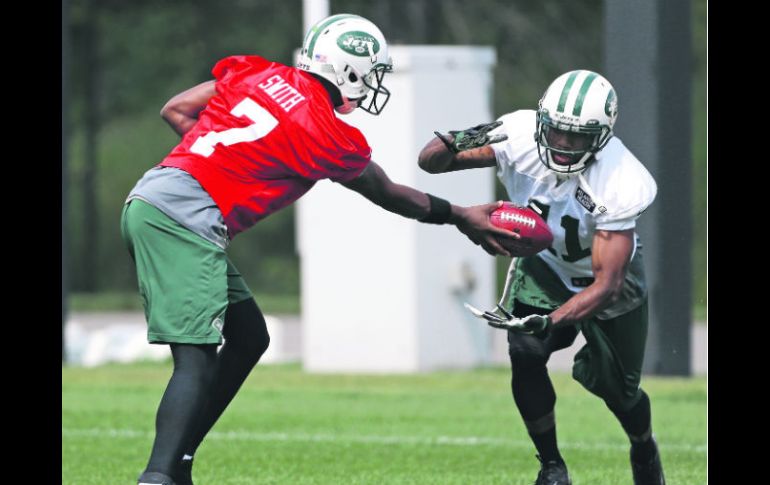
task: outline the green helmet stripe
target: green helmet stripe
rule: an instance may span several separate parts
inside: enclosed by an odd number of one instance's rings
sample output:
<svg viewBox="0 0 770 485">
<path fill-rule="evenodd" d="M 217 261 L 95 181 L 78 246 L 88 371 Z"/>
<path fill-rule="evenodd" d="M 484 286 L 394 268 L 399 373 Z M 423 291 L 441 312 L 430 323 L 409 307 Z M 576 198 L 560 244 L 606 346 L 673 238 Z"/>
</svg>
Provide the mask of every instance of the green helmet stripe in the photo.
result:
<svg viewBox="0 0 770 485">
<path fill-rule="evenodd" d="M 308 32 L 308 36 L 313 32 L 313 36 L 310 42 L 307 51 L 307 56 L 312 59 L 313 52 L 315 44 L 318 38 L 321 34 L 327 27 L 333 23 L 343 19 L 350 18 L 359 17 L 358 15 L 348 14 L 339 14 L 330 17 L 324 22 Z"/>
<path fill-rule="evenodd" d="M 597 74 L 592 72 L 586 78 L 583 82 L 580 88 L 575 104 L 572 115 L 576 116 L 580 116 L 582 109 L 585 97 L 591 84 L 597 76 Z"/>
<path fill-rule="evenodd" d="M 563 112 L 565 107 L 569 92 L 570 91 L 575 79 L 578 75 L 578 71 L 574 71 L 574 72 L 570 74 L 564 87 L 560 97 L 557 109 L 557 112 Z"/>
</svg>

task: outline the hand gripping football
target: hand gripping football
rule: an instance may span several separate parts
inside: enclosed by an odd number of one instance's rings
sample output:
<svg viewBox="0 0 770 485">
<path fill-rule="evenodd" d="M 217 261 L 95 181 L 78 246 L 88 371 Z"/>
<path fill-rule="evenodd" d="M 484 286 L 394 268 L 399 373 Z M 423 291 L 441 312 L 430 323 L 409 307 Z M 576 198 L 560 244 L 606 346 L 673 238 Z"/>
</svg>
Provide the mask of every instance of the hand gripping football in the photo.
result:
<svg viewBox="0 0 770 485">
<path fill-rule="evenodd" d="M 497 238 L 499 242 L 516 257 L 520 256 L 524 257 L 534 255 L 550 246 L 553 241 L 553 235 L 545 221 L 534 211 L 527 207 L 517 206 L 510 202 L 504 202 L 503 206 L 490 213 L 490 222 L 495 226 L 509 230 L 520 235 L 520 239 Z"/>
</svg>

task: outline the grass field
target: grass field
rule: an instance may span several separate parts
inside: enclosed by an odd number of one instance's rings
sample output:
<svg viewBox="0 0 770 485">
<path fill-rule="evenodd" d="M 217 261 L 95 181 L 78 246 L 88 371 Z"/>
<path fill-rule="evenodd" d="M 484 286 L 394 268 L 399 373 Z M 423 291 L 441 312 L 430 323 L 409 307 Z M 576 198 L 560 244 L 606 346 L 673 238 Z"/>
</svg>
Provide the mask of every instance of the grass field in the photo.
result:
<svg viewBox="0 0 770 485">
<path fill-rule="evenodd" d="M 295 365 L 257 366 L 232 404 L 197 453 L 194 477 L 196 485 L 325 484 L 532 484 L 539 468 L 532 448 L 510 394 L 508 370 L 501 368 L 401 376 L 308 375 Z M 155 410 L 171 371 L 171 364 L 112 365 L 94 369 L 62 368 L 62 485 L 133 485 L 145 464 L 152 444 Z M 631 484 L 627 440 L 619 425 L 599 399 L 591 395 L 565 374 L 552 375 L 558 396 L 556 412 L 561 448 L 575 485 Z M 642 382 L 653 402 L 653 420 L 669 485 L 706 483 L 706 379 L 646 378 Z"/>
</svg>

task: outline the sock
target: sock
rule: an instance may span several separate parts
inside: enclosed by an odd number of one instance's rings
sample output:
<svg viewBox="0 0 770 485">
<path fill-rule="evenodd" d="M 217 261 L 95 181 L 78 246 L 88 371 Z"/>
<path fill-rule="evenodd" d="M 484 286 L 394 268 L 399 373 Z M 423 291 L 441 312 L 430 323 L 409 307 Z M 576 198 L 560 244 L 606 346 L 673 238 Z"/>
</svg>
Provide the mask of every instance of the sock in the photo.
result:
<svg viewBox="0 0 770 485">
<path fill-rule="evenodd" d="M 623 412 L 610 408 L 617 418 L 628 436 L 632 446 L 631 451 L 631 456 L 634 461 L 643 462 L 649 461 L 654 455 L 656 447 L 652 438 L 651 417 L 651 407 L 648 395 L 642 390 L 642 395 L 638 403 L 627 412 Z"/>
<path fill-rule="evenodd" d="M 551 461 L 557 461 L 562 462 L 563 460 L 558 449 L 556 434 L 556 428 L 554 427 L 544 433 L 536 435 L 534 434 L 529 434 L 541 458 L 544 462 Z"/>
</svg>

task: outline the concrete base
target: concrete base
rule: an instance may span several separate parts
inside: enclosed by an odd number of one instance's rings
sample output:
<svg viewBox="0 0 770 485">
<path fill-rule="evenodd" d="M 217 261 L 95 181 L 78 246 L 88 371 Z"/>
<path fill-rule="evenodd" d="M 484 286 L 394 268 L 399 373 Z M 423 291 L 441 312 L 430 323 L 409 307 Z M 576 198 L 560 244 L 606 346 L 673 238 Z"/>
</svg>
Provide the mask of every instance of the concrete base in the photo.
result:
<svg viewBox="0 0 770 485">
<path fill-rule="evenodd" d="M 143 359 L 160 360 L 171 357 L 167 345 L 149 345 L 146 340 L 146 326 L 143 313 L 138 312 L 117 312 L 113 313 L 73 313 L 67 321 L 66 334 L 68 365 L 96 366 L 109 362 L 130 362 Z M 275 315 L 266 317 L 272 344 L 259 363 L 301 362 L 302 327 L 299 315 Z M 708 326 L 702 323 L 696 323 L 691 326 L 691 368 L 694 375 L 706 375 L 708 359 Z M 553 354 L 547 366 L 550 370 L 556 372 L 571 372 L 574 356 L 585 343 L 583 336 L 579 334 L 572 346 Z M 508 366 L 506 333 L 500 330 L 492 333 L 491 365 Z"/>
</svg>

